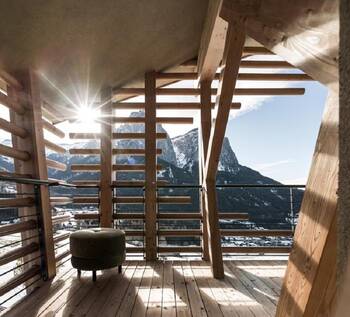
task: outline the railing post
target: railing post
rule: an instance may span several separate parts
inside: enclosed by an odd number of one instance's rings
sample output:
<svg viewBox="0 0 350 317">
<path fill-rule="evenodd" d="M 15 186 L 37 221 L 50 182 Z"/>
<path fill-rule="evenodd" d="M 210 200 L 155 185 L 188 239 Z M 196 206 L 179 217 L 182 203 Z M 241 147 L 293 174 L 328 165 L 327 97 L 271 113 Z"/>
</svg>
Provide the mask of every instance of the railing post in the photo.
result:
<svg viewBox="0 0 350 317">
<path fill-rule="evenodd" d="M 103 106 L 101 108 L 102 115 L 101 116 L 102 120 L 101 124 L 100 165 L 100 227 L 113 227 L 113 204 L 112 181 L 112 160 L 113 156 L 112 149 L 112 91 L 111 87 L 104 87 L 101 92 L 101 101 Z"/>
<path fill-rule="evenodd" d="M 211 113 L 211 85 L 212 81 L 204 81 L 200 83 L 200 99 L 201 109 L 200 107 L 201 118 L 200 133 L 198 138 L 200 151 L 198 151 L 199 157 L 199 174 L 200 184 L 203 184 L 204 174 L 204 168 L 207 155 L 210 135 L 212 118 Z M 200 203 L 203 223 L 202 228 L 202 254 L 204 260 L 209 261 L 208 230 L 208 223 L 207 214 L 205 202 L 205 195 L 202 189 L 200 192 Z"/>
<path fill-rule="evenodd" d="M 45 152 L 45 148 L 43 132 L 42 113 L 41 107 L 42 103 L 40 93 L 39 80 L 37 75 L 33 70 L 29 70 L 22 76 L 24 91 L 24 97 L 26 101 L 26 112 L 23 116 L 10 111 L 10 118 L 11 122 L 25 129 L 29 134 L 28 138 L 24 139 L 13 136 L 12 140 L 14 148 L 19 148 L 25 150 L 31 154 L 31 159 L 25 162 L 14 160 L 16 173 L 24 174 L 28 174 L 37 179 L 44 180 L 48 180 L 48 175 Z M 43 274 L 45 278 L 52 278 L 56 273 L 56 263 L 54 249 L 52 222 L 52 217 L 48 185 L 39 185 L 39 198 L 37 207 L 40 212 L 42 241 L 44 246 L 44 255 L 45 271 Z M 20 192 L 28 192 L 34 187 L 31 185 L 24 184 L 17 187 Z M 19 94 L 12 88 L 8 93 L 19 101 Z M 23 208 L 22 214 L 29 214 L 32 212 L 27 208 Z"/>
<path fill-rule="evenodd" d="M 156 169 L 157 162 L 156 149 L 156 79 L 155 72 L 153 71 L 145 74 L 145 202 L 144 209 L 145 207 L 146 247 L 146 260 L 155 260 L 157 257 L 157 229 L 156 225 L 157 219 L 157 198 Z"/>
</svg>

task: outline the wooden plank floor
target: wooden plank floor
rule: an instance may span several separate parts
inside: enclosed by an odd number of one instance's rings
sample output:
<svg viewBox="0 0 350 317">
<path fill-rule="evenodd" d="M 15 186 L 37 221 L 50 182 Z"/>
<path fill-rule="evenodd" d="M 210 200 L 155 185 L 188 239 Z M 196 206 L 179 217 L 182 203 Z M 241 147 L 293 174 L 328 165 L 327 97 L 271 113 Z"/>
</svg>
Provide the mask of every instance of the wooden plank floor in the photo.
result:
<svg viewBox="0 0 350 317">
<path fill-rule="evenodd" d="M 216 280 L 211 277 L 210 267 L 208 263 L 201 261 L 189 261 L 185 260 L 150 263 L 143 261 L 127 261 L 124 266 L 122 274 L 117 274 L 117 269 L 98 272 L 97 282 L 93 283 L 90 272 L 85 272 L 80 280 L 77 279 L 76 272 L 69 264 L 61 271 L 52 283 L 48 283 L 34 292 L 10 311 L 6 312 L 4 316 L 92 316 L 170 316 L 224 316 L 247 317 L 274 316 L 282 281 L 286 266 L 286 261 L 269 259 L 249 260 L 224 260 L 225 270 L 225 280 Z"/>
</svg>

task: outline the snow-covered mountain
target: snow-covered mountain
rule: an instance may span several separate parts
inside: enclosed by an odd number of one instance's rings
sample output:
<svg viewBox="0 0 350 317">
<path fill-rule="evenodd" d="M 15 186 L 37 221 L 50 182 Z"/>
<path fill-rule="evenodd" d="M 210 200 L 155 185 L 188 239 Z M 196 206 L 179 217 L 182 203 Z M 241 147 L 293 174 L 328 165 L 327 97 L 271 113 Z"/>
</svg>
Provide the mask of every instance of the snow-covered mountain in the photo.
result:
<svg viewBox="0 0 350 317">
<path fill-rule="evenodd" d="M 289 189 L 257 188 L 218 188 L 219 209 L 229 211 L 248 212 L 251 219 L 261 223 L 270 223 L 278 221 L 285 222 L 289 215 L 290 210 Z M 194 129 L 182 135 L 172 138 L 168 137 L 163 140 L 158 140 L 157 147 L 162 149 L 162 155 L 158 156 L 158 161 L 164 168 L 157 176 L 163 179 L 168 180 L 170 184 L 198 184 L 199 180 L 198 173 L 198 130 Z M 280 184 L 274 180 L 264 176 L 258 172 L 240 164 L 227 138 L 224 138 L 217 177 L 217 182 L 221 184 Z M 47 156 L 51 159 L 64 163 L 68 166 L 67 171 L 58 171 L 49 169 L 49 177 L 69 181 L 76 179 L 98 179 L 98 173 L 72 173 L 70 166 L 74 164 L 99 164 L 99 156 L 78 156 L 67 153 L 63 155 L 48 151 Z M 144 148 L 144 140 L 117 140 L 115 146 L 119 148 Z M 144 132 L 144 124 L 123 124 L 118 127 L 117 132 Z M 61 145 L 67 149 L 72 148 L 98 148 L 98 141 L 88 141 Z M 142 163 L 144 157 L 120 156 L 116 159 L 120 163 Z M 191 190 L 179 193 L 193 196 L 194 205 L 189 207 L 185 205 L 181 207 L 183 211 L 193 208 L 198 211 L 198 194 Z M 13 171 L 13 160 L 0 156 L 0 169 L 9 171 Z M 118 173 L 119 179 L 143 179 L 143 173 Z M 295 210 L 298 210 L 302 195 L 302 191 L 295 191 Z M 159 124 L 156 131 L 166 133 L 166 130 Z M 131 116 L 143 116 L 144 112 L 132 112 Z M 11 144 L 9 140 L 1 143 Z M 174 206 L 166 206 L 169 210 Z"/>
</svg>

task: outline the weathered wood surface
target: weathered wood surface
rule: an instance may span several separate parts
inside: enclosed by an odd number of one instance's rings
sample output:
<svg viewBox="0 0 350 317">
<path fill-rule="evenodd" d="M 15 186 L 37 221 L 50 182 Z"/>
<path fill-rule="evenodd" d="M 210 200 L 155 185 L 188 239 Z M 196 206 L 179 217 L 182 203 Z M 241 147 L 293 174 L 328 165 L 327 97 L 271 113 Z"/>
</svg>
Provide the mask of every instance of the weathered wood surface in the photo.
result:
<svg viewBox="0 0 350 317">
<path fill-rule="evenodd" d="M 45 283 L 34 293 L 12 309 L 4 312 L 7 317 L 20 316 L 82 316 L 91 317 L 99 315 L 104 316 L 196 316 L 210 316 L 214 317 L 227 316 L 241 317 L 268 316 L 274 316 L 279 289 L 285 268 L 285 261 L 266 260 L 262 256 L 260 260 L 224 261 L 225 267 L 225 279 L 221 281 L 215 280 L 211 275 L 209 262 L 193 261 L 170 261 L 151 263 L 143 261 L 127 261 L 123 266 L 123 273 L 119 275 L 116 269 L 108 270 L 98 273 L 97 282 L 92 283 L 90 272 L 84 273 L 79 281 L 76 276 L 76 271 L 68 267 L 51 283 Z"/>
</svg>

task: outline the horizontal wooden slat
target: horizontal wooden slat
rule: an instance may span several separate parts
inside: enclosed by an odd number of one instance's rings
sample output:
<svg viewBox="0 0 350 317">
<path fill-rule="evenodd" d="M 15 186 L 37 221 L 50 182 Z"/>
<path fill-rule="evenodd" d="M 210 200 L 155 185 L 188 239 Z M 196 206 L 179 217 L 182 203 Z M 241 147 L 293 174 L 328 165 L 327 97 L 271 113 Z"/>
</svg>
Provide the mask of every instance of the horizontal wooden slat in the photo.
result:
<svg viewBox="0 0 350 317">
<path fill-rule="evenodd" d="M 113 133 L 112 137 L 114 138 L 112 139 L 144 139 L 145 137 L 145 133 Z M 167 133 L 156 133 L 157 140 L 158 139 L 166 139 L 167 137 Z"/>
<path fill-rule="evenodd" d="M 2 144 L 0 144 L 0 155 L 2 155 L 20 160 L 24 161 L 28 161 L 31 157 L 29 153 L 25 151 L 16 149 Z"/>
<path fill-rule="evenodd" d="M 97 214 L 96 212 L 94 213 L 82 213 L 74 214 L 74 219 L 81 220 L 90 220 L 99 219 L 100 216 L 98 212 Z"/>
<path fill-rule="evenodd" d="M 138 237 L 146 235 L 145 234 L 143 230 L 142 230 L 124 230 L 126 236 Z"/>
<path fill-rule="evenodd" d="M 284 73 L 280 74 L 270 73 L 239 73 L 237 79 L 247 81 L 303 81 L 314 80 L 306 74 L 294 74 Z M 197 79 L 198 73 L 160 73 L 158 78 L 166 78 L 194 80 Z M 214 76 L 217 81 L 220 77 L 220 74 L 218 73 Z M 200 105 L 194 104 L 196 105 L 196 109 L 200 109 Z"/>
<path fill-rule="evenodd" d="M 129 148 L 131 149 L 113 149 L 113 154 L 116 155 L 126 155 L 141 156 L 145 155 L 145 149 L 141 149 L 133 148 L 135 149 Z M 162 154 L 162 150 L 158 148 L 159 149 L 156 149 L 157 154 L 160 155 Z"/>
<path fill-rule="evenodd" d="M 4 94 L 0 92 L 0 104 L 4 105 L 18 114 L 21 115 L 25 114 L 26 110 L 17 100 L 14 100 L 10 98 Z"/>
<path fill-rule="evenodd" d="M 136 148 L 132 149 L 131 148 L 129 149 L 113 149 L 113 155 L 126 155 L 141 156 L 145 155 L 145 150 Z M 100 149 L 70 149 L 69 152 L 72 155 L 100 155 Z M 157 153 L 159 156 L 162 152 L 162 150 L 161 149 L 157 149 Z"/>
<path fill-rule="evenodd" d="M 145 218 L 145 214 L 143 213 L 117 213 L 113 215 L 114 220 L 115 219 L 132 220 L 141 220 Z"/>
<path fill-rule="evenodd" d="M 232 213 L 220 212 L 218 215 L 219 219 L 237 220 L 249 220 L 249 214 L 247 213 Z"/>
<path fill-rule="evenodd" d="M 11 235 L 11 234 L 23 232 L 34 229 L 37 227 L 37 222 L 34 220 L 30 220 L 26 221 L 23 221 L 12 224 L 2 225 L 0 227 L 0 237 L 3 236 Z"/>
<path fill-rule="evenodd" d="M 0 171 L 0 176 L 12 177 L 19 178 L 32 178 L 32 175 L 28 174 L 24 174 L 11 172 L 5 171 Z"/>
<path fill-rule="evenodd" d="M 99 198 L 97 197 L 90 197 L 76 196 L 74 197 L 73 198 L 73 203 L 76 204 L 98 204 L 99 202 Z"/>
<path fill-rule="evenodd" d="M 15 248 L 1 254 L 0 257 L 0 266 L 4 265 L 8 263 L 16 260 L 39 250 L 39 245 L 34 242 L 27 245 Z"/>
<path fill-rule="evenodd" d="M 202 252 L 202 248 L 199 246 L 160 246 L 162 247 L 158 247 L 158 252 L 161 253 L 200 253 Z"/>
<path fill-rule="evenodd" d="M 194 229 L 188 230 L 182 229 L 184 230 L 158 230 L 158 235 L 161 236 L 176 236 L 187 237 L 200 236 L 202 235 L 202 231 L 198 229 L 199 230 L 192 230 Z"/>
<path fill-rule="evenodd" d="M 141 172 L 145 171 L 145 165 L 143 164 L 114 164 L 113 167 L 113 171 L 128 172 L 135 172 L 139 171 Z M 71 170 L 75 172 L 90 171 L 95 172 L 100 171 L 100 165 L 98 164 L 72 164 L 71 166 Z M 157 166 L 157 170 L 161 170 L 162 166 L 158 164 Z"/>
<path fill-rule="evenodd" d="M 112 184 L 113 187 L 119 187 L 117 186 L 123 187 L 121 186 L 128 187 L 126 186 L 133 187 L 142 187 L 145 185 L 145 181 L 143 180 L 134 180 L 130 181 L 122 180 L 116 180 L 118 181 L 113 181 Z M 167 185 L 170 183 L 166 180 L 158 180 L 157 182 L 157 186 L 162 186 Z"/>
<path fill-rule="evenodd" d="M 66 250 L 66 251 L 60 253 L 55 257 L 56 263 L 62 260 L 70 255 L 70 250 Z"/>
<path fill-rule="evenodd" d="M 48 140 L 44 140 L 44 142 L 45 146 L 51 150 L 52 150 L 58 153 L 64 154 L 66 153 L 66 149 L 61 146 L 57 145 L 57 144 L 52 142 Z"/>
<path fill-rule="evenodd" d="M 157 201 L 158 203 L 169 204 L 189 204 L 193 201 L 192 200 L 191 196 L 159 196 L 157 197 Z"/>
<path fill-rule="evenodd" d="M 250 236 L 254 237 L 277 236 L 284 236 L 286 237 L 294 235 L 292 230 L 251 230 L 231 229 L 222 229 L 221 232 L 221 236 Z"/>
<path fill-rule="evenodd" d="M 145 137 L 145 133 L 113 133 L 112 135 L 113 139 L 144 139 Z M 72 139 L 100 139 L 100 134 L 98 133 L 70 133 L 69 136 Z M 168 135 L 165 133 L 156 133 L 157 139 L 165 139 Z"/>
<path fill-rule="evenodd" d="M 243 95 L 245 96 L 256 95 L 302 95 L 306 92 L 304 88 L 237 88 L 234 90 L 234 94 L 239 96 Z M 196 88 L 161 88 L 157 90 L 157 95 L 165 95 L 174 96 L 178 95 L 187 96 L 195 96 L 200 95 L 200 89 Z M 142 95 L 144 90 L 143 88 L 121 88 L 118 90 L 119 94 L 137 94 Z M 211 95 L 217 95 L 217 89 L 211 89 Z"/>
<path fill-rule="evenodd" d="M 53 225 L 58 224 L 60 223 L 69 221 L 71 219 L 71 215 L 69 214 L 64 214 L 62 215 L 53 216 L 52 219 L 52 223 Z"/>
<path fill-rule="evenodd" d="M 67 167 L 66 164 L 55 161 L 50 159 L 46 159 L 47 167 L 50 168 L 62 171 L 66 171 Z"/>
<path fill-rule="evenodd" d="M 70 236 L 70 232 L 66 232 L 64 233 L 58 234 L 53 236 L 54 243 L 57 243 L 65 240 L 69 238 Z"/>
<path fill-rule="evenodd" d="M 274 53 L 273 53 L 269 50 L 264 47 L 260 47 L 251 46 L 247 47 L 244 47 L 242 53 L 244 55 L 274 55 Z"/>
<path fill-rule="evenodd" d="M 72 201 L 73 201 L 71 197 L 56 197 L 52 196 L 51 195 L 50 200 L 51 205 L 63 205 L 72 203 Z"/>
<path fill-rule="evenodd" d="M 72 180 L 71 183 L 78 186 L 99 186 L 100 182 L 99 180 Z"/>
<path fill-rule="evenodd" d="M 313 80 L 311 77 L 306 74 L 293 74 L 283 73 L 279 74 L 273 73 L 243 73 L 238 75 L 238 80 L 257 81 L 306 81 Z"/>
<path fill-rule="evenodd" d="M 275 246 L 267 247 L 231 247 L 223 246 L 222 249 L 223 253 L 288 253 L 291 251 L 291 247 L 273 247 Z"/>
<path fill-rule="evenodd" d="M 157 117 L 156 120 L 157 123 L 164 124 L 193 124 L 193 118 L 187 117 Z"/>
<path fill-rule="evenodd" d="M 9 86 L 11 86 L 18 89 L 22 89 L 23 88 L 21 83 L 13 76 L 4 70 L 0 69 L 0 78 Z"/>
<path fill-rule="evenodd" d="M 22 138 L 26 138 L 29 134 L 28 135 L 28 131 L 21 127 L 17 126 L 14 124 L 4 119 L 0 118 L 0 129 L 1 129 L 14 135 Z"/>
<path fill-rule="evenodd" d="M 246 60 L 242 60 L 240 64 L 240 67 L 245 68 L 275 68 L 273 69 L 280 68 L 295 68 L 295 67 L 287 62 L 283 61 L 264 61 Z"/>
<path fill-rule="evenodd" d="M 35 201 L 33 197 L 23 197 L 21 198 L 1 198 L 0 201 L 0 208 L 9 207 L 30 207 L 34 205 Z"/>
<path fill-rule="evenodd" d="M 43 128 L 48 131 L 60 138 L 64 138 L 65 136 L 65 132 L 61 130 L 55 126 L 51 123 L 44 119 L 43 120 Z"/>
<path fill-rule="evenodd" d="M 70 167 L 72 172 L 96 172 L 100 171 L 100 164 L 72 164 Z"/>
<path fill-rule="evenodd" d="M 96 149 L 86 148 L 82 149 L 72 148 L 74 149 L 69 149 L 69 153 L 72 155 L 100 155 L 100 149 Z"/>
<path fill-rule="evenodd" d="M 132 171 L 137 171 L 144 172 L 146 167 L 145 164 L 114 164 L 113 167 L 113 171 L 121 171 L 125 172 Z M 162 170 L 162 166 L 159 164 L 158 163 L 156 167 L 158 171 Z"/>
<path fill-rule="evenodd" d="M 120 196 L 118 197 L 114 197 L 113 200 L 114 203 L 125 204 L 143 204 L 144 202 L 144 197 L 140 196 Z"/>
<path fill-rule="evenodd" d="M 196 102 L 167 102 L 163 103 L 158 103 L 156 104 L 156 108 L 162 110 L 192 110 L 201 109 L 202 105 L 200 103 Z M 116 103 L 112 106 L 116 109 L 144 109 L 145 107 L 145 103 L 133 103 L 129 102 L 131 103 Z M 241 104 L 239 103 L 232 103 L 231 108 L 232 109 L 239 109 L 241 108 Z M 211 105 L 213 109 L 216 103 L 212 103 Z"/>
<path fill-rule="evenodd" d="M 126 253 L 142 253 L 144 252 L 144 248 L 142 247 L 126 247 Z"/>
<path fill-rule="evenodd" d="M 21 273 L 17 274 L 9 280 L 5 282 L 6 283 L 0 285 L 0 296 L 2 296 L 12 290 L 24 283 L 35 276 L 40 274 L 41 270 L 39 265 L 35 265 L 28 269 L 28 270 Z"/>
<path fill-rule="evenodd" d="M 184 220 L 200 220 L 202 219 L 202 215 L 199 213 L 198 212 L 196 213 L 191 212 L 187 213 L 177 213 L 173 212 L 165 213 L 167 212 L 162 212 L 157 214 L 158 219 L 167 220 L 179 219 Z"/>
</svg>

